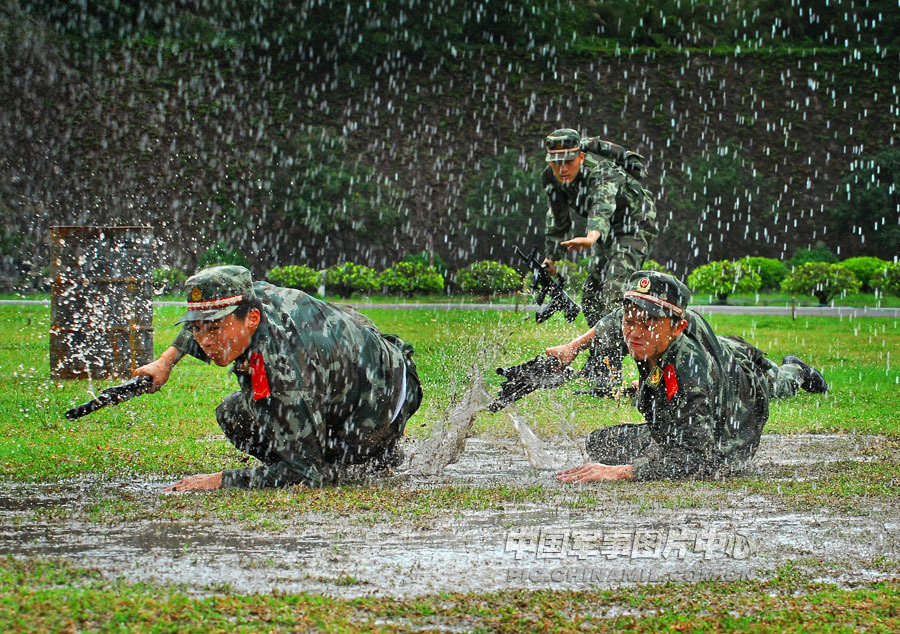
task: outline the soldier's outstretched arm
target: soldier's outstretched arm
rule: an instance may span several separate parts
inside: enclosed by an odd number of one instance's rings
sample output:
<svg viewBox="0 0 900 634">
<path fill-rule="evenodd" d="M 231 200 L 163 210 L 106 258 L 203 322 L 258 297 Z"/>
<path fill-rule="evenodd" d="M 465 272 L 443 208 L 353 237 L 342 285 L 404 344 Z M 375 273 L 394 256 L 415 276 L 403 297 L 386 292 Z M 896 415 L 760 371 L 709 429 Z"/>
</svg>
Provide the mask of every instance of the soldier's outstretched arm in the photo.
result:
<svg viewBox="0 0 900 634">
<path fill-rule="evenodd" d="M 558 346 L 546 348 L 545 353 L 549 356 L 557 359 L 563 368 L 575 360 L 580 352 L 589 347 L 593 341 L 596 334 L 596 328 L 591 328 L 590 330 L 576 338 L 569 343 Z"/>
<path fill-rule="evenodd" d="M 223 472 L 217 472 L 208 474 L 199 474 L 187 477 L 164 488 L 162 492 L 180 492 L 200 490 L 213 490 L 221 488 Z"/>
<path fill-rule="evenodd" d="M 588 233 L 584 236 L 578 237 L 559 243 L 570 251 L 581 251 L 591 249 L 600 237 L 601 233 L 595 230 L 586 232 Z"/>
<path fill-rule="evenodd" d="M 577 467 L 564 470 L 557 473 L 557 480 L 576 483 L 596 481 L 629 480 L 633 479 L 633 470 L 632 465 L 607 465 L 599 463 L 588 463 L 580 467 Z"/>
<path fill-rule="evenodd" d="M 160 389 L 168 380 L 172 369 L 180 360 L 184 354 L 172 345 L 167 350 L 162 353 L 159 358 L 152 362 L 138 368 L 133 371 L 133 376 L 145 375 L 151 377 L 153 381 L 153 386 L 147 391 L 151 393 Z"/>
</svg>

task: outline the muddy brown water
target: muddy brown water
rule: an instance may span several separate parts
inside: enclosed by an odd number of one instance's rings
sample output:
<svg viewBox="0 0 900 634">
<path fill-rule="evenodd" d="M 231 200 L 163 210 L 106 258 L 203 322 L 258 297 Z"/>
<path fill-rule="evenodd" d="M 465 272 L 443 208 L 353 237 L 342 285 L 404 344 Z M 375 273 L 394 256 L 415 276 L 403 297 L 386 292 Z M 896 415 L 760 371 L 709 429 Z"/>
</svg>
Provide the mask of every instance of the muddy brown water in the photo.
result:
<svg viewBox="0 0 900 634">
<path fill-rule="evenodd" d="M 509 505 L 501 509 L 438 513 L 425 519 L 375 520 L 362 516 L 304 513 L 277 530 L 263 531 L 236 520 L 91 522 L 82 511 L 90 505 L 126 492 L 134 502 L 155 505 L 165 480 L 115 481 L 80 480 L 54 484 L 3 483 L 0 487 L 0 554 L 60 558 L 81 566 L 99 569 L 107 578 L 179 584 L 199 594 L 228 589 L 241 593 L 309 591 L 347 597 L 371 594 L 401 596 L 441 592 L 477 592 L 511 589 L 614 587 L 625 584 L 760 577 L 788 562 L 814 566 L 821 579 L 845 585 L 898 575 L 882 562 L 900 562 L 900 510 L 885 505 L 851 513 L 825 507 L 801 513 L 760 494 L 705 487 L 683 491 L 690 503 L 676 504 L 641 499 L 642 486 L 566 485 L 554 481 L 552 469 L 581 463 L 580 447 L 566 438 L 535 449 L 514 440 L 467 439 L 457 460 L 436 474 L 399 473 L 399 487 L 541 485 L 552 492 L 547 502 Z M 789 467 L 812 468 L 832 460 L 871 460 L 864 449 L 879 439 L 865 436 L 765 436 L 753 468 L 764 473 Z M 575 507 L 572 503 L 585 490 L 599 497 L 593 508 Z M 678 499 L 678 491 L 667 490 L 666 500 Z M 540 456 L 540 469 L 525 457 Z"/>
</svg>

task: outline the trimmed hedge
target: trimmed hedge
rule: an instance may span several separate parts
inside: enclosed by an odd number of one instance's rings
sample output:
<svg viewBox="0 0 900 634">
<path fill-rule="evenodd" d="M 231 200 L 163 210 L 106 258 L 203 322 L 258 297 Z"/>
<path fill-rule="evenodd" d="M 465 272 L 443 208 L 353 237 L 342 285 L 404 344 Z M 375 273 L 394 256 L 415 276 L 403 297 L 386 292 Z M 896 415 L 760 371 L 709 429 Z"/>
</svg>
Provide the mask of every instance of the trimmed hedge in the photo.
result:
<svg viewBox="0 0 900 634">
<path fill-rule="evenodd" d="M 446 263 L 442 257 L 436 252 L 422 251 L 416 254 L 408 254 L 403 257 L 401 261 L 415 264 L 418 263 L 427 266 L 432 266 L 440 276 L 446 280 L 448 276 L 448 268 Z"/>
<path fill-rule="evenodd" d="M 781 285 L 781 290 L 786 292 L 807 295 L 814 295 L 822 305 L 828 304 L 835 296 L 859 292 L 861 284 L 852 271 L 838 264 L 823 262 L 809 262 L 798 267 L 784 279 Z"/>
<path fill-rule="evenodd" d="M 722 260 L 708 263 L 693 270 L 688 277 L 688 286 L 695 292 L 708 293 L 716 296 L 720 302 L 724 302 L 729 294 L 757 292 L 761 285 L 761 277 L 742 260 L 737 262 L 726 260 Z"/>
<path fill-rule="evenodd" d="M 796 268 L 810 262 L 817 262 L 838 263 L 837 255 L 823 248 L 816 248 L 814 249 L 797 249 L 790 261 L 791 265 Z"/>
<path fill-rule="evenodd" d="M 787 265 L 783 261 L 771 258 L 761 257 L 753 257 L 747 256 L 739 261 L 751 270 L 759 274 L 761 281 L 760 289 L 775 290 L 779 289 L 782 281 L 787 275 L 789 271 Z"/>
<path fill-rule="evenodd" d="M 405 295 L 422 294 L 434 294 L 442 292 L 444 285 L 444 278 L 434 267 L 420 262 L 401 261 L 393 267 L 384 270 L 379 277 L 379 284 L 391 293 L 400 293 Z"/>
<path fill-rule="evenodd" d="M 354 292 L 369 293 L 379 288 L 378 275 L 375 270 L 369 267 L 348 262 L 327 267 L 321 276 L 327 292 L 333 292 L 344 298 L 350 297 Z"/>
<path fill-rule="evenodd" d="M 510 293 L 522 288 L 522 277 L 514 268 L 495 261 L 484 260 L 473 263 L 458 271 L 456 279 L 463 291 L 478 295 L 486 295 L 502 293 Z"/>
<path fill-rule="evenodd" d="M 303 265 L 285 265 L 287 266 L 274 267 L 267 273 L 266 278 L 269 282 L 277 286 L 298 289 L 311 294 L 316 292 L 319 284 L 319 273 L 310 267 Z"/>
<path fill-rule="evenodd" d="M 237 265 L 249 268 L 249 262 L 242 252 L 236 249 L 229 248 L 223 240 L 219 240 L 200 255 L 198 259 L 198 271 L 214 266 L 221 265 Z"/>
</svg>

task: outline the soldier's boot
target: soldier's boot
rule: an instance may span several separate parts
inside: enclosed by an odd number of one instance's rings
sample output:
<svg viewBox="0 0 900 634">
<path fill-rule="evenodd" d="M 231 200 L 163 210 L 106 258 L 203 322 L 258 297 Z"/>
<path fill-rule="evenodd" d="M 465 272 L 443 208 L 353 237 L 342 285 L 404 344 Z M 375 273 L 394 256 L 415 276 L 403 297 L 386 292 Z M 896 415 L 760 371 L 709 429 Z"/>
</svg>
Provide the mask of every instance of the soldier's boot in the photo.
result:
<svg viewBox="0 0 900 634">
<path fill-rule="evenodd" d="M 828 389 L 828 385 L 822 374 L 796 356 L 790 354 L 783 357 L 782 364 L 794 364 L 801 368 L 803 376 L 803 380 L 801 384 L 801 388 L 806 391 L 812 393 L 827 393 Z"/>
</svg>

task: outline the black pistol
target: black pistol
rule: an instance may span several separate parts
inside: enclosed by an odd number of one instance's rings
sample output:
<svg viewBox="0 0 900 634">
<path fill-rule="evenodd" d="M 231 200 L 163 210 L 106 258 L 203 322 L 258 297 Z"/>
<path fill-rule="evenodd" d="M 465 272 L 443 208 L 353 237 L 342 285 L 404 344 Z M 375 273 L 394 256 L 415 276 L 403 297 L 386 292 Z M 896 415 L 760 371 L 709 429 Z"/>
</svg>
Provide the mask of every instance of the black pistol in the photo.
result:
<svg viewBox="0 0 900 634">
<path fill-rule="evenodd" d="M 96 398 L 68 410 L 65 414 L 67 420 L 76 420 L 109 405 L 115 405 L 147 392 L 152 386 L 153 382 L 151 377 L 147 375 L 140 375 L 118 385 L 104 389 Z"/>
<path fill-rule="evenodd" d="M 515 251 L 531 268 L 534 278 L 531 286 L 532 290 L 537 290 L 535 301 L 538 306 L 542 306 L 548 293 L 551 297 L 551 301 L 536 314 L 535 323 L 541 323 L 546 320 L 556 312 L 562 310 L 568 322 L 573 322 L 581 311 L 581 307 L 567 295 L 564 289 L 566 280 L 561 274 L 557 274 L 555 280 L 548 271 L 548 266 L 538 261 L 536 256 L 537 248 L 533 248 L 527 257 L 516 245 Z"/>
</svg>

